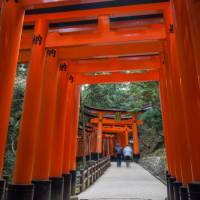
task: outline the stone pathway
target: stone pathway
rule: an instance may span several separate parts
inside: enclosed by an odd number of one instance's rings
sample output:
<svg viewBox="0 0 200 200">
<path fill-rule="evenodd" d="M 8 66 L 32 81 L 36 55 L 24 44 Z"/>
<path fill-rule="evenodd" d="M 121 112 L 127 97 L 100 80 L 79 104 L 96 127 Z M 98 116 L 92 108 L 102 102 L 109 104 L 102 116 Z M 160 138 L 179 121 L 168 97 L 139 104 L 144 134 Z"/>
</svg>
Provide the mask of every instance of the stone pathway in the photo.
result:
<svg viewBox="0 0 200 200">
<path fill-rule="evenodd" d="M 121 168 L 116 168 L 116 163 L 112 163 L 111 167 L 109 168 L 101 178 L 99 178 L 97 182 L 85 191 L 79 195 L 79 199 L 100 200 L 165 200 L 167 195 L 166 190 L 166 186 L 136 163 L 132 163 L 131 168 L 126 168 L 124 162 Z"/>
</svg>

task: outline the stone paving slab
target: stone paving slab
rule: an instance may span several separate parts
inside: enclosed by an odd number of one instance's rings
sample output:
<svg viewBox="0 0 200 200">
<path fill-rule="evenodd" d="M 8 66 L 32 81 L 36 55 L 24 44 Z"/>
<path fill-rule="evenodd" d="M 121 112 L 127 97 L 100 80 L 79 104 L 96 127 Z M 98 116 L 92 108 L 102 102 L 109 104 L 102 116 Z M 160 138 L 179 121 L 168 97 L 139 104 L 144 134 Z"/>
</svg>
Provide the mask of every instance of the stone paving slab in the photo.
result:
<svg viewBox="0 0 200 200">
<path fill-rule="evenodd" d="M 97 200 L 164 200 L 167 195 L 166 190 L 166 186 L 136 163 L 132 163 L 130 168 L 126 168 L 124 162 L 121 168 L 116 168 L 116 163 L 112 163 L 111 167 L 107 170 L 103 176 L 97 180 L 97 182 L 85 191 L 79 195 L 79 199 L 84 200 L 82 199 Z"/>
</svg>

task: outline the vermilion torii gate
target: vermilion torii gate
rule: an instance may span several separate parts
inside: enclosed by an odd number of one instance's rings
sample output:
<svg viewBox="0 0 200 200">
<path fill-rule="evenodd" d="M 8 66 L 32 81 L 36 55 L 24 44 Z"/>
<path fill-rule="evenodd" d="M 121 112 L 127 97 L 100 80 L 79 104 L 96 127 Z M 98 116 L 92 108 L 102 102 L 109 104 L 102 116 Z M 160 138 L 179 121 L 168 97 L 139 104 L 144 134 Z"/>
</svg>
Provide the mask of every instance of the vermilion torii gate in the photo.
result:
<svg viewBox="0 0 200 200">
<path fill-rule="evenodd" d="M 112 138 L 114 143 L 115 144 L 117 140 L 121 145 L 123 147 L 127 146 L 129 143 L 129 133 L 131 133 L 133 140 L 133 155 L 136 161 L 140 157 L 139 144 L 139 140 L 137 126 L 143 124 L 143 122 L 137 119 L 137 116 L 144 112 L 146 110 L 143 110 L 134 114 L 131 114 L 124 110 L 116 109 L 103 109 L 85 106 L 84 111 L 85 109 L 85 115 L 90 118 L 90 123 L 87 127 L 86 131 L 87 131 L 94 135 L 92 135 L 92 142 L 89 144 L 93 144 L 92 148 L 89 148 L 92 150 L 91 154 L 93 159 L 96 160 L 102 157 L 103 155 L 104 144 L 103 137 L 108 135 L 109 134 L 117 134 Z M 115 118 L 119 115 L 119 119 Z M 114 145 L 112 148 L 114 151 Z"/>
<path fill-rule="evenodd" d="M 34 199 L 50 199 L 50 192 L 53 198 L 62 199 L 62 192 L 54 192 L 55 185 L 62 184 L 62 174 L 65 178 L 65 185 L 64 200 L 69 196 L 69 178 L 72 174 L 72 182 L 74 182 L 76 166 L 76 139 L 78 124 L 80 85 L 107 82 L 146 81 L 159 81 L 160 85 L 163 119 L 168 168 L 168 199 L 200 199 L 200 155 L 199 123 L 200 115 L 200 92 L 199 88 L 200 60 L 199 54 L 200 50 L 200 2 L 196 0 L 142 0 L 112 1 L 86 0 L 82 1 L 46 0 L 23 0 L 19 1 L 11 0 L 2 0 L 0 4 L 1 8 L 0 27 L 0 177 L 2 177 L 3 162 L 12 96 L 17 63 L 29 63 L 29 69 L 17 150 L 13 180 L 8 191 L 8 199 L 32 199 L 34 190 Z M 137 73 L 129 73 L 131 70 L 141 70 Z M 102 76 L 95 72 L 108 72 Z M 4 188 L 4 180 L 1 180 L 1 188 Z"/>
</svg>

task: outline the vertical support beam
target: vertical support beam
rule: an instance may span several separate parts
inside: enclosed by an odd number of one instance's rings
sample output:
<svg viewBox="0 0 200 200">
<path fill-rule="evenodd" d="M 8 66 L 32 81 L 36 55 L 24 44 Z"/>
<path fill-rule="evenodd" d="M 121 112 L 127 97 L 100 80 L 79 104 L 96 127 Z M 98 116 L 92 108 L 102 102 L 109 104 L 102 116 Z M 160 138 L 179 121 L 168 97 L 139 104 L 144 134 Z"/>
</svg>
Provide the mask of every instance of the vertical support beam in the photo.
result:
<svg viewBox="0 0 200 200">
<path fill-rule="evenodd" d="M 74 101 L 73 116 L 71 132 L 71 167 L 70 166 L 72 177 L 71 194 L 73 197 L 76 193 L 76 158 L 77 146 L 78 128 L 79 120 L 80 102 L 80 87 L 79 85 L 75 85 L 75 82 L 73 82 L 74 86 L 74 92 L 73 90 L 74 98 L 71 100 Z M 75 75 L 74 78 L 75 80 Z"/>
<path fill-rule="evenodd" d="M 114 144 L 113 137 L 111 137 L 109 141 L 110 143 L 110 153 L 112 159 L 114 156 Z"/>
<path fill-rule="evenodd" d="M 67 68 L 66 70 L 67 65 L 66 62 L 62 62 L 64 63 L 60 63 L 58 78 L 57 96 L 56 101 L 56 107 L 54 127 L 52 144 L 51 163 L 50 178 L 52 182 L 51 194 L 51 198 L 57 200 L 59 200 L 63 198 L 64 177 L 62 177 L 63 167 L 63 161 L 64 143 L 65 131 L 66 113 L 66 109 L 67 83 Z"/>
<path fill-rule="evenodd" d="M 125 130 L 125 135 L 124 133 L 125 139 L 125 146 L 128 146 L 129 142 L 129 136 L 128 127 L 126 125 Z"/>
<path fill-rule="evenodd" d="M 26 88 L 22 117 L 20 126 L 18 144 L 15 163 L 13 181 L 13 185 L 10 186 L 8 192 L 8 199 L 23 198 L 23 190 L 26 188 L 30 190 L 34 188 L 31 184 L 33 167 L 34 155 L 35 140 L 36 132 L 37 121 L 38 122 L 40 102 L 42 81 L 42 77 L 44 72 L 44 65 L 45 43 L 46 37 L 48 30 L 48 22 L 44 20 L 40 20 L 35 23 L 34 38 L 35 38 L 32 49 L 31 57 L 31 61 L 29 67 Z M 32 198 L 30 194 L 30 200 Z"/>
<path fill-rule="evenodd" d="M 110 139 L 111 141 L 110 135 L 107 139 L 106 146 L 107 144 L 107 157 L 109 160 L 111 156 L 110 153 Z"/>
<path fill-rule="evenodd" d="M 3 1 L 1 9 L 0 22 L 0 180 L 2 177 L 3 164 L 5 149 L 9 119 L 10 112 L 11 108 L 11 104 L 13 93 L 14 81 L 16 73 L 17 61 L 19 52 L 20 44 L 20 40 L 21 36 L 24 17 L 24 10 L 22 7 L 21 3 L 13 1 Z"/>
<path fill-rule="evenodd" d="M 92 160 L 97 160 L 98 159 L 97 144 L 97 131 L 95 127 L 92 134 Z"/>
<path fill-rule="evenodd" d="M 200 2 L 198 1 L 190 0 L 186 0 L 182 3 L 185 5 L 181 5 L 186 7 L 187 12 L 184 12 L 180 10 L 177 9 L 180 9 L 176 6 L 178 6 L 177 1 L 174 1 L 174 5 L 176 12 L 177 15 L 179 11 L 180 12 L 183 12 L 184 15 L 188 17 L 189 21 L 188 25 L 186 26 L 190 29 L 192 42 L 194 50 L 194 55 L 195 59 L 196 67 L 198 73 L 198 77 L 200 77 L 200 58 L 199 54 L 200 50 L 200 25 L 199 27 L 200 21 L 200 17 L 199 13 L 200 7 Z M 178 19 L 177 17 L 177 20 L 180 20 L 180 18 Z M 200 83 L 200 78 L 199 80 L 199 85 Z M 181 27 L 183 25 L 182 23 Z M 180 26 L 180 23 L 179 24 Z"/>
<path fill-rule="evenodd" d="M 33 173 L 33 177 L 32 177 L 35 189 L 34 194 L 34 200 L 50 200 L 51 196 L 51 181 L 49 180 L 51 163 L 52 138 L 53 138 L 54 125 L 56 106 L 57 85 L 58 79 L 58 54 L 56 49 L 46 49 L 46 57 L 45 64 L 44 73 L 41 91 L 41 101 L 40 105 L 39 118 L 36 135 L 35 153 Z"/>
<path fill-rule="evenodd" d="M 98 129 L 97 136 L 97 148 L 98 156 L 101 157 L 102 155 L 102 141 L 103 143 L 102 139 L 103 123 L 102 124 L 103 118 L 103 114 L 101 113 L 99 113 Z"/>
<path fill-rule="evenodd" d="M 70 199 L 71 194 L 71 190 L 72 174 L 70 170 L 72 160 L 71 159 L 71 151 L 72 149 L 71 144 L 72 146 L 71 135 L 72 131 L 71 130 L 71 125 L 73 120 L 73 116 L 74 100 L 73 101 L 74 95 L 74 78 L 73 76 L 69 74 L 67 78 L 67 88 L 66 107 L 66 111 L 65 109 L 66 115 L 66 120 L 65 133 L 64 144 L 63 163 L 63 168 L 64 186 L 64 192 L 63 199 L 66 200 Z"/>
<path fill-rule="evenodd" d="M 137 161 L 138 161 L 138 160 L 140 157 L 139 140 L 138 133 L 137 125 L 137 121 L 136 117 L 133 117 L 132 133 L 133 135 L 133 152 L 134 160 Z"/>
<path fill-rule="evenodd" d="M 173 137 L 173 133 L 171 115 L 170 117 L 171 112 L 168 111 L 171 110 L 169 97 L 170 97 L 169 93 L 169 89 L 168 80 L 166 74 L 166 68 L 164 65 L 164 61 L 162 57 L 161 59 L 162 65 L 163 65 L 161 70 L 160 73 L 160 93 L 161 103 L 162 115 L 164 131 L 164 139 L 166 150 L 166 155 L 168 168 L 168 172 L 166 172 L 167 184 L 167 191 L 168 199 L 171 200 L 171 181 L 175 176 L 175 154 L 176 150 L 175 149 L 175 143 Z"/>
<path fill-rule="evenodd" d="M 181 124 L 185 124 L 186 129 L 184 131 L 183 137 L 181 132 L 181 139 L 180 143 L 182 148 L 182 159 L 181 174 L 184 187 L 191 179 L 195 182 L 200 181 L 200 173 L 198 167 L 200 164 L 200 157 L 199 144 L 200 146 L 198 131 L 200 127 L 198 120 L 196 120 L 200 118 L 200 108 L 199 104 L 200 98 L 200 92 L 199 85 L 200 87 L 199 74 L 200 70 L 199 69 L 200 64 L 199 53 L 199 47 L 197 47 L 199 43 L 199 39 L 196 38 L 194 33 L 192 30 L 193 25 L 199 20 L 199 15 L 192 23 L 189 18 L 192 15 L 187 12 L 192 12 L 192 10 L 187 10 L 187 5 L 195 3 L 191 1 L 184 0 L 180 2 L 173 0 L 172 3 L 174 18 L 173 17 L 174 27 L 174 34 L 175 40 L 172 36 L 170 39 L 171 44 L 173 45 L 170 50 L 171 55 L 173 55 L 175 60 L 177 58 L 179 59 L 179 63 L 175 65 L 176 79 L 181 81 L 177 81 L 180 92 L 178 96 L 176 91 L 176 97 L 176 101 L 182 103 L 182 110 L 181 114 L 182 120 Z M 192 193 L 195 193 L 196 199 L 200 198 L 200 184 L 195 184 L 194 188 L 198 188 L 196 191 L 190 191 L 190 196 L 193 200 Z M 176 56 L 175 58 L 174 51 L 174 46 L 176 46 Z M 200 7 L 200 4 L 196 2 L 196 8 Z M 188 55 L 188 49 L 190 49 L 190 53 Z M 187 151 L 185 156 L 185 150 Z M 182 193 L 185 195 L 185 192 Z M 199 30 L 199 28 L 195 30 Z M 188 157 L 186 160 L 186 156 Z M 173 68 L 174 71 L 174 65 Z"/>
<path fill-rule="evenodd" d="M 194 48 L 193 44 L 194 43 L 190 42 L 195 40 L 194 35 L 191 34 L 191 25 L 188 16 L 186 5 L 186 0 L 181 1 L 173 0 L 173 12 L 174 16 L 175 32 L 177 40 L 177 47 L 179 55 L 180 65 L 180 76 L 183 98 L 183 102 L 184 110 L 186 114 L 186 125 L 190 131 L 188 137 L 188 141 L 190 148 L 190 154 L 192 169 L 192 180 L 196 182 L 196 181 L 200 181 L 200 172 L 199 168 L 200 162 L 200 148 L 199 150 L 200 142 L 199 132 L 200 126 L 199 122 L 200 116 L 200 110 L 199 101 L 200 103 L 199 74 L 197 69 L 198 63 L 197 65 L 196 54 L 199 58 L 199 53 L 196 48 Z M 198 45 L 199 38 L 195 38 L 198 40 L 194 42 Z M 190 1 L 194 6 L 196 1 Z M 198 16 L 193 23 L 197 23 Z M 200 190 L 198 191 L 199 195 L 198 198 L 200 198 Z M 188 55 L 188 49 L 190 49 L 190 53 Z M 198 7 L 198 2 L 196 4 Z"/>
</svg>

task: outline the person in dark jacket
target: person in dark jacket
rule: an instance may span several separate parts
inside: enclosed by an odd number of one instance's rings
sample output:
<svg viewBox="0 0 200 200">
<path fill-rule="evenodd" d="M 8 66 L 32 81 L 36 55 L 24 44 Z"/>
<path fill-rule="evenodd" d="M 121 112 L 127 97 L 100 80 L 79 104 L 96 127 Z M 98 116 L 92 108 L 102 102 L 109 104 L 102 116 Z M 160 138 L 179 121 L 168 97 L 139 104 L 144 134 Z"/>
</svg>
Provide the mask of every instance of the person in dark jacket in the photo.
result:
<svg viewBox="0 0 200 200">
<path fill-rule="evenodd" d="M 115 147 L 116 158 L 117 162 L 117 167 L 121 167 L 122 155 L 123 151 L 121 146 L 118 142 Z"/>
</svg>

